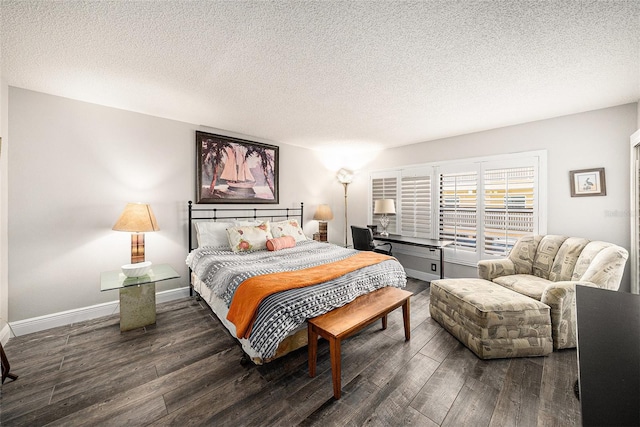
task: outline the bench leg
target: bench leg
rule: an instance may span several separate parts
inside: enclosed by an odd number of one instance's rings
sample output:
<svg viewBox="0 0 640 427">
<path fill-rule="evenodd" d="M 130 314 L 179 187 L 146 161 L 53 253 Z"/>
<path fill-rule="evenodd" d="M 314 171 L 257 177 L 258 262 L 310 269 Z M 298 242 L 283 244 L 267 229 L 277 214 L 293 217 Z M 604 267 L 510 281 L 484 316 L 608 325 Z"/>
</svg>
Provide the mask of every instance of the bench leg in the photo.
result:
<svg viewBox="0 0 640 427">
<path fill-rule="evenodd" d="M 382 330 L 386 330 L 387 328 L 387 316 L 386 314 L 381 318 L 382 322 Z"/>
<path fill-rule="evenodd" d="M 316 373 L 317 352 L 318 338 L 317 334 L 312 325 L 308 323 L 308 355 L 309 377 L 315 377 Z"/>
<path fill-rule="evenodd" d="M 332 374 L 334 397 L 336 400 L 341 398 L 341 343 L 339 339 L 335 338 L 330 338 L 330 354 L 331 360 Z"/>
<path fill-rule="evenodd" d="M 402 307 L 403 313 L 403 321 L 404 325 L 405 339 L 406 341 L 410 340 L 410 301 L 408 297 Z"/>
</svg>

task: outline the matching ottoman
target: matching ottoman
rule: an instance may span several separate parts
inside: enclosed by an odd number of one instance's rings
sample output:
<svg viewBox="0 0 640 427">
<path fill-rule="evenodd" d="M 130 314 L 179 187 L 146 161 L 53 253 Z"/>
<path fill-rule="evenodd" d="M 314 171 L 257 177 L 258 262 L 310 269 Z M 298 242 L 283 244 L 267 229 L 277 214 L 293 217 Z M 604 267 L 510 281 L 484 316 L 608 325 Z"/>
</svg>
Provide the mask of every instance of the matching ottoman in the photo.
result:
<svg viewBox="0 0 640 427">
<path fill-rule="evenodd" d="M 430 316 L 440 324 L 479 357 L 483 359 L 540 356 L 550 354 L 553 350 L 552 332 L 549 306 L 536 300 L 483 279 L 447 279 L 432 281 L 430 287 Z"/>
</svg>

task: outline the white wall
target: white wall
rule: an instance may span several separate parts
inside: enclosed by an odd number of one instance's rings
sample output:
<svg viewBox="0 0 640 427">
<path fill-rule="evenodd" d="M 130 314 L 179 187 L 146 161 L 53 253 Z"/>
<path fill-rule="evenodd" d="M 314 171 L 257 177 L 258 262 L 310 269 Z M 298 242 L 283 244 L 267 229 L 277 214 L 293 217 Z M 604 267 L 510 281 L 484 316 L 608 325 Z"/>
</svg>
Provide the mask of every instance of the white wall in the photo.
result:
<svg viewBox="0 0 640 427">
<path fill-rule="evenodd" d="M 12 143 L 9 159 L 8 213 L 9 321 L 16 321 L 116 300 L 118 291 L 100 292 L 100 271 L 113 270 L 130 261 L 130 234 L 110 230 L 127 202 L 142 201 L 151 203 L 161 231 L 146 234 L 146 259 L 156 263 L 169 263 L 182 275 L 180 279 L 157 284 L 158 291 L 188 286 L 187 268 L 184 262 L 187 251 L 187 200 L 193 200 L 195 191 L 195 130 L 217 133 L 223 132 L 188 124 L 100 106 L 31 91 L 9 87 L 9 133 Z M 274 143 L 280 146 L 280 207 L 293 207 L 305 201 L 305 231 L 310 234 L 317 230 L 317 223 L 311 220 L 316 205 L 324 201 L 319 184 L 332 175 L 315 159 L 310 150 Z M 244 136 L 249 139 L 275 143 Z"/>
<path fill-rule="evenodd" d="M 1 140 L 0 149 L 0 342 L 5 345 L 9 338 L 9 330 L 7 322 L 9 317 L 8 294 L 8 259 L 7 236 L 8 227 L 7 224 L 8 211 L 7 204 L 7 178 L 8 174 L 7 169 L 8 135 L 8 87 L 0 71 L 0 136 Z"/>
<path fill-rule="evenodd" d="M 116 300 L 117 292 L 99 292 L 100 271 L 116 269 L 129 260 L 129 234 L 111 231 L 111 227 L 127 201 L 148 201 L 153 207 L 162 231 L 146 235 L 148 261 L 171 263 L 181 274 L 183 278 L 157 286 L 159 291 L 187 286 L 186 249 L 186 202 L 194 197 L 195 173 L 195 130 L 226 133 L 189 124 L 95 105 L 11 87 L 7 91 L 5 86 L 1 97 L 3 145 L 2 167 L 0 178 L 2 209 L 9 209 L 2 220 L 8 225 L 8 235 L 0 240 L 0 256 L 7 262 L 0 270 L 0 298 L 8 294 L 8 320 L 17 321 Z M 548 150 L 549 210 L 548 232 L 605 240 L 629 247 L 628 196 L 628 136 L 638 128 L 637 103 L 387 150 L 357 175 L 349 190 L 349 224 L 366 224 L 368 171 L 417 163 L 543 149 Z M 336 218 L 329 223 L 329 240 L 340 245 L 344 240 L 343 187 L 335 180 L 335 171 L 327 170 L 312 150 L 280 144 L 280 206 L 293 206 L 305 201 L 305 231 L 310 235 L 317 230 L 317 223 L 311 219 L 318 203 L 330 203 Z M 608 196 L 572 199 L 569 195 L 569 170 L 605 166 Z M 475 276 L 475 271 L 467 267 L 446 265 L 447 277 Z M 628 290 L 628 276 L 621 287 Z M 11 140 L 10 152 L 3 142 Z M 244 136 L 267 143 L 275 142 Z"/>
<path fill-rule="evenodd" d="M 638 127 L 637 103 L 625 105 L 514 126 L 411 145 L 388 150 L 371 163 L 368 169 L 374 170 L 421 163 L 545 149 L 548 153 L 548 233 L 585 237 L 592 240 L 602 240 L 615 243 L 629 249 L 630 245 L 629 204 L 629 137 Z M 594 167 L 605 167 L 607 195 L 603 197 L 570 197 L 569 171 Z M 362 179 L 353 183 L 350 193 L 350 223 L 365 224 L 367 220 L 367 179 Z M 447 277 L 475 276 L 475 269 L 447 264 L 444 269 Z M 627 271 L 620 289 L 629 291 L 629 279 Z"/>
</svg>

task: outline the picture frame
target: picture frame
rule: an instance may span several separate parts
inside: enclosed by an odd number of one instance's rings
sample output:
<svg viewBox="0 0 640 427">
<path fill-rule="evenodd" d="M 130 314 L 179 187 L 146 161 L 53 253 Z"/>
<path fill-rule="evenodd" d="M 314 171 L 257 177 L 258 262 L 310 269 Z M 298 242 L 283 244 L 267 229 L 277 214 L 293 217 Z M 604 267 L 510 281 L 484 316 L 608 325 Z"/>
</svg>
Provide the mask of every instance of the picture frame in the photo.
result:
<svg viewBox="0 0 640 427">
<path fill-rule="evenodd" d="M 604 196 L 606 195 L 606 185 L 604 168 L 593 168 L 591 169 L 586 169 L 570 171 L 570 175 L 571 197 Z"/>
<path fill-rule="evenodd" d="M 248 140 L 203 132 L 196 130 L 196 204 L 279 204 L 279 147 Z"/>
</svg>

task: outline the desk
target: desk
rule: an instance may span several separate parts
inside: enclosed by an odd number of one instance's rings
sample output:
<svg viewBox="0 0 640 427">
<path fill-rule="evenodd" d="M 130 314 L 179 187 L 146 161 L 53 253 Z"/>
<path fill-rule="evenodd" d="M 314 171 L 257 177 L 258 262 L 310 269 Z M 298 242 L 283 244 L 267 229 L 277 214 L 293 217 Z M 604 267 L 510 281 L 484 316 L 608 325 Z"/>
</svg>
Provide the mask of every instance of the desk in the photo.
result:
<svg viewBox="0 0 640 427">
<path fill-rule="evenodd" d="M 577 333 L 578 337 L 577 344 L 580 396 L 582 411 L 583 426 L 640 426 L 640 296 L 632 294 L 576 285 Z"/>
<path fill-rule="evenodd" d="M 120 328 L 122 332 L 149 325 L 154 324 L 156 320 L 156 302 L 155 283 L 161 281 L 179 278 L 179 274 L 168 264 L 153 265 L 145 276 L 128 278 L 120 270 L 105 272 L 101 273 L 101 291 L 105 291 L 119 289 L 120 301 Z"/>
<path fill-rule="evenodd" d="M 440 260 L 440 279 L 444 279 L 444 265 L 443 248 L 453 242 L 449 241 L 445 241 L 439 240 L 405 236 L 390 234 L 387 236 L 382 236 L 379 234 L 374 234 L 373 238 L 376 240 L 386 242 L 402 244 L 407 245 L 421 247 L 435 250 L 436 248 L 439 252 Z"/>
</svg>

